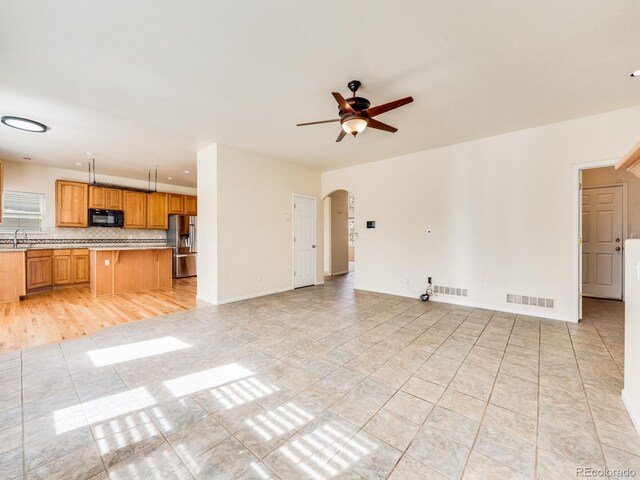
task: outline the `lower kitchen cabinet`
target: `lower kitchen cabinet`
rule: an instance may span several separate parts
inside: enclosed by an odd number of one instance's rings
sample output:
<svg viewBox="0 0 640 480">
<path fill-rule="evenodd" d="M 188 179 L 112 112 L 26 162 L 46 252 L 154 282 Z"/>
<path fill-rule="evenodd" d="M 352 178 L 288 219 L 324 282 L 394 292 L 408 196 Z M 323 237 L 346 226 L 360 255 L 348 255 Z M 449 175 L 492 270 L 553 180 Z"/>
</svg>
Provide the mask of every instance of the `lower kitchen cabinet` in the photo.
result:
<svg viewBox="0 0 640 480">
<path fill-rule="evenodd" d="M 74 249 L 72 256 L 72 269 L 73 273 L 72 280 L 74 284 L 79 283 L 88 283 L 90 280 L 90 266 L 89 253 L 87 249 Z"/>
<path fill-rule="evenodd" d="M 90 282 L 89 269 L 89 254 L 88 249 L 54 249 L 52 250 L 29 250 L 26 254 L 26 290 L 31 290 L 40 289 L 45 287 L 67 285 L 86 283 Z"/>
<path fill-rule="evenodd" d="M 37 250 L 35 251 L 27 251 L 26 266 L 26 289 L 28 290 L 52 286 L 52 250 Z"/>
<path fill-rule="evenodd" d="M 66 285 L 72 283 L 72 273 L 71 250 L 54 250 L 53 255 L 53 285 Z"/>
</svg>

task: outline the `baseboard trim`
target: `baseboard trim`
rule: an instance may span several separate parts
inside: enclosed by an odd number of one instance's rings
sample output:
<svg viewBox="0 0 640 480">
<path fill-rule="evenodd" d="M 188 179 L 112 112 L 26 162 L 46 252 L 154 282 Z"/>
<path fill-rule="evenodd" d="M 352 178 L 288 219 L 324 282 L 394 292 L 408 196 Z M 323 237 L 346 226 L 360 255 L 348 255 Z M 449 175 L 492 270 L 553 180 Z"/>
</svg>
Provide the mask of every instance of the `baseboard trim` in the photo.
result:
<svg viewBox="0 0 640 480">
<path fill-rule="evenodd" d="M 571 323 L 578 323 L 568 315 L 558 315 L 553 312 L 543 311 L 547 309 L 535 309 L 517 308 L 507 305 L 498 305 L 475 303 L 467 299 L 447 296 L 444 298 L 434 295 L 428 300 L 434 302 L 490 310 L 538 317 L 547 319 L 563 321 Z M 385 291 L 374 289 L 356 287 L 356 290 L 367 291 L 371 292 L 404 297 L 418 299 L 418 295 L 412 293 L 402 292 Z"/>
<path fill-rule="evenodd" d="M 291 287 L 284 287 L 282 288 L 260 292 L 231 298 L 218 301 L 217 305 L 222 305 L 250 299 L 269 295 L 293 290 Z"/>
<path fill-rule="evenodd" d="M 347 271 L 334 272 L 330 275 L 333 276 L 348 274 L 349 273 L 348 269 Z"/>
<path fill-rule="evenodd" d="M 205 296 L 200 295 L 196 295 L 196 299 L 199 300 L 209 303 L 213 305 L 218 305 L 218 301 Z"/>
<path fill-rule="evenodd" d="M 626 389 L 623 389 L 621 396 L 623 402 L 629 414 L 633 424 L 639 436 L 640 436 L 640 412 L 635 410 L 632 400 Z"/>
</svg>

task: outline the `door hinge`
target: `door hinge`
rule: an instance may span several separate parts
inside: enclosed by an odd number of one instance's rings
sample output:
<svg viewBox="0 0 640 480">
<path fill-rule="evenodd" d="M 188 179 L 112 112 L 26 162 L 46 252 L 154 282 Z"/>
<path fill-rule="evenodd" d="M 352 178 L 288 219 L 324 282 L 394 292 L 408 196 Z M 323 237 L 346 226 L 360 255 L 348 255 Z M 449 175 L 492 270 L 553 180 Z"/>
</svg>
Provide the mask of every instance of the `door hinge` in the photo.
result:
<svg viewBox="0 0 640 480">
<path fill-rule="evenodd" d="M 294 203 L 294 209 L 297 208 L 297 204 Z"/>
<path fill-rule="evenodd" d="M 578 245 L 582 245 L 582 239 L 580 236 L 578 239 Z"/>
<path fill-rule="evenodd" d="M 582 297 L 582 292 L 579 292 L 578 294 L 578 298 L 581 299 Z"/>
<path fill-rule="evenodd" d="M 294 277 L 297 273 L 296 270 L 295 272 L 294 270 Z"/>
<path fill-rule="evenodd" d="M 581 192 L 582 188 L 582 183 L 579 183 L 579 189 Z"/>
</svg>

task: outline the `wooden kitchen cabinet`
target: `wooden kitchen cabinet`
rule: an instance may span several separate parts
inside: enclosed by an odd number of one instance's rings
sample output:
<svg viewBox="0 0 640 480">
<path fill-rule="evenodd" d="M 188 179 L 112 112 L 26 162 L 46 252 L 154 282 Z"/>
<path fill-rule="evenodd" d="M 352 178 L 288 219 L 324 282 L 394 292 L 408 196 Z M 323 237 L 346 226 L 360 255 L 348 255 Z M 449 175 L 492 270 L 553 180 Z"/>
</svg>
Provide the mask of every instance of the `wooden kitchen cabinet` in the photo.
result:
<svg viewBox="0 0 640 480">
<path fill-rule="evenodd" d="M 89 209 L 106 209 L 106 189 L 102 187 L 90 186 L 89 189 Z"/>
<path fill-rule="evenodd" d="M 89 188 L 89 208 L 94 209 L 122 210 L 122 203 L 123 191 L 119 189 L 115 189 L 103 187 L 91 186 Z"/>
<path fill-rule="evenodd" d="M 123 196 L 124 228 L 147 228 L 147 194 L 142 192 L 124 191 Z"/>
<path fill-rule="evenodd" d="M 181 215 L 184 214 L 184 195 L 177 194 L 173 194 L 169 193 L 168 196 L 168 214 L 177 214 Z"/>
<path fill-rule="evenodd" d="M 76 284 L 79 283 L 88 283 L 90 280 L 90 262 L 88 249 L 73 249 L 71 257 L 72 283 Z"/>
<path fill-rule="evenodd" d="M 147 228 L 152 229 L 168 229 L 168 194 L 164 193 L 155 192 L 147 194 Z"/>
<path fill-rule="evenodd" d="M 73 283 L 72 273 L 71 250 L 65 249 L 63 250 L 54 250 L 52 258 L 53 278 L 53 285 L 65 285 Z"/>
<path fill-rule="evenodd" d="M 56 180 L 56 227 L 88 227 L 88 206 L 89 188 L 88 184 L 61 180 Z"/>
<path fill-rule="evenodd" d="M 197 215 L 197 197 L 195 196 L 186 196 L 185 194 L 184 199 L 184 214 L 187 215 Z"/>
<path fill-rule="evenodd" d="M 27 251 L 26 260 L 26 289 L 29 290 L 38 288 L 47 287 L 52 285 L 52 250 L 36 250 L 34 251 Z"/>
<path fill-rule="evenodd" d="M 105 193 L 106 203 L 106 209 L 111 210 L 123 210 L 123 190 L 107 188 Z"/>
</svg>

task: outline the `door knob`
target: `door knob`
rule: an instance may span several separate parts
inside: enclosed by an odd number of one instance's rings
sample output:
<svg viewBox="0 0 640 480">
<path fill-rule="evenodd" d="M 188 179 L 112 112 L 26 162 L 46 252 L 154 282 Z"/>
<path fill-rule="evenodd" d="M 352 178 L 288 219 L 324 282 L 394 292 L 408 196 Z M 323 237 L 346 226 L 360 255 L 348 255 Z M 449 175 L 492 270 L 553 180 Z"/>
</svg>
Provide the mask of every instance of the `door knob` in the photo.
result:
<svg viewBox="0 0 640 480">
<path fill-rule="evenodd" d="M 312 248 L 316 248 L 316 247 L 315 243 L 313 246 L 312 244 Z"/>
<path fill-rule="evenodd" d="M 621 249 L 621 247 L 617 246 L 619 247 L 615 247 L 616 252 L 617 251 L 620 251 Z"/>
<path fill-rule="evenodd" d="M 619 242 L 622 240 L 620 238 L 616 238 L 615 241 L 615 242 Z"/>
</svg>

